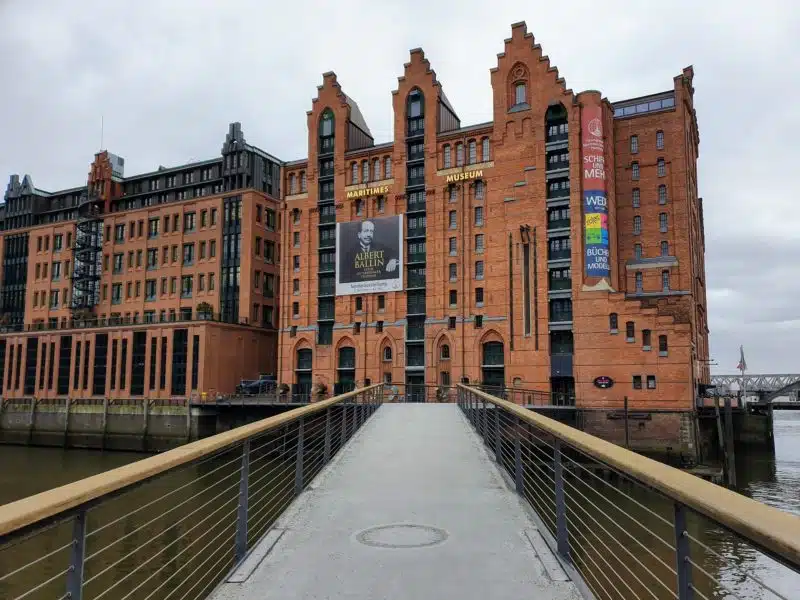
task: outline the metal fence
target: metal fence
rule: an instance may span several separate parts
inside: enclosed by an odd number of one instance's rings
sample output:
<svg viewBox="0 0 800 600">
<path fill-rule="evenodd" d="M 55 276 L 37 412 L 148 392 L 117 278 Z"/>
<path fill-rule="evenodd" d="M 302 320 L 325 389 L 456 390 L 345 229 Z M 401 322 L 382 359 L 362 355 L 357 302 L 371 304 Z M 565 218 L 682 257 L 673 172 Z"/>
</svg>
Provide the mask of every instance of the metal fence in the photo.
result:
<svg viewBox="0 0 800 600">
<path fill-rule="evenodd" d="M 532 507 L 541 532 L 566 567 L 597 599 L 670 598 L 731 599 L 796 598 L 800 580 L 800 518 L 710 483 L 473 388 L 458 385 L 458 403 L 517 491 Z"/>
<path fill-rule="evenodd" d="M 371 386 L 226 432 L 135 463 L 0 507 L 0 597 L 4 600 L 43 599 L 180 600 L 204 598 L 234 565 L 240 562 L 284 510 L 380 405 L 379 386 Z"/>
</svg>

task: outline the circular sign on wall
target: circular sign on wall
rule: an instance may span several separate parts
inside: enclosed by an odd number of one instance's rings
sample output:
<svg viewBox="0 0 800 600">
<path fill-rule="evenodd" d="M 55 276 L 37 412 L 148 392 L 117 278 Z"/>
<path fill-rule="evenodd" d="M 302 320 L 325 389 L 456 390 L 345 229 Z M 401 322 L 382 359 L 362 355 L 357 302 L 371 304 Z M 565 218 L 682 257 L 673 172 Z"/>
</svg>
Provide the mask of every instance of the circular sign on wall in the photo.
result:
<svg viewBox="0 0 800 600">
<path fill-rule="evenodd" d="M 607 389 L 612 387 L 614 383 L 613 379 L 607 376 L 599 376 L 594 379 L 594 385 L 601 389 Z"/>
</svg>

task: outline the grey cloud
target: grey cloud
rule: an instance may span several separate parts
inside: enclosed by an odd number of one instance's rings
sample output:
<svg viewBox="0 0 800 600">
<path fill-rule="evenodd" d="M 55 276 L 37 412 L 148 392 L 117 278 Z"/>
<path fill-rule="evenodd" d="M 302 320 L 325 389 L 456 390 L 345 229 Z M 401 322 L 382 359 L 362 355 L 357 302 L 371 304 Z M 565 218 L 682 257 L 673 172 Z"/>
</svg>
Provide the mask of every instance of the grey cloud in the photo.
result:
<svg viewBox="0 0 800 600">
<path fill-rule="evenodd" d="M 0 3 L 0 73 L 4 74 L 0 103 L 0 176 L 29 172 L 39 188 L 56 189 L 81 184 L 100 142 L 100 117 L 105 119 L 105 147 L 126 158 L 126 172 L 135 173 L 217 154 L 229 121 L 241 121 L 248 140 L 285 160 L 304 156 L 307 142 L 306 115 L 324 71 L 335 70 L 346 92 L 357 100 L 378 142 L 392 139 L 392 93 L 410 48 L 422 46 L 464 124 L 492 119 L 490 72 L 514 21 L 524 20 L 572 90 L 600 89 L 611 101 L 671 88 L 673 78 L 687 64 L 695 65 L 696 104 L 701 134 L 699 185 L 705 208 L 709 310 L 712 351 L 720 372 L 735 369 L 740 343 L 745 345 L 751 370 L 800 372 L 795 345 L 799 327 L 793 303 L 800 295 L 797 273 L 796 145 L 800 123 L 795 100 L 800 92 L 799 8 L 793 1 L 761 0 L 757 3 L 681 0 L 651 8 L 643 2 L 530 3 L 517 0 L 491 5 L 473 0 L 457 4 L 416 0 L 341 1 L 334 7 L 322 1 L 295 1 L 279 6 L 257 0 L 110 3 L 6 0 Z"/>
</svg>

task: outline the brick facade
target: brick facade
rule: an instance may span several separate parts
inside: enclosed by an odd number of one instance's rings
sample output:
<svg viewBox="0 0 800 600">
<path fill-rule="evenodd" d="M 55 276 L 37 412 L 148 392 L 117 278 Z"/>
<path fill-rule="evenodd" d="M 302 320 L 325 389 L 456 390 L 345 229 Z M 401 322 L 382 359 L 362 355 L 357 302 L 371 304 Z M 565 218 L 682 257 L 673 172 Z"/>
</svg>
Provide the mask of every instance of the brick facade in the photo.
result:
<svg viewBox="0 0 800 600">
<path fill-rule="evenodd" d="M 424 356 L 424 383 L 497 380 L 498 372 L 485 369 L 484 348 L 489 341 L 503 344 L 501 377 L 506 385 L 566 392 L 588 406 L 620 406 L 626 394 L 634 407 L 690 408 L 698 385 L 709 381 L 701 200 L 696 193 L 697 125 L 692 103 L 692 68 L 675 78 L 673 91 L 612 105 L 596 91 L 573 93 L 522 24 L 516 24 L 491 74 L 494 112 L 492 123 L 455 127 L 440 83 L 421 49 L 412 50 L 392 97 L 395 119 L 394 143 L 351 147 L 347 127 L 362 117 L 331 72 L 325 75 L 308 115 L 309 159 L 286 165 L 286 175 L 299 181 L 304 172 L 307 188 L 286 198 L 283 247 L 301 257 L 299 270 L 284 262 L 281 305 L 299 309 L 282 311 L 279 354 L 279 381 L 299 383 L 298 350 L 311 351 L 314 382 L 332 386 L 339 380 L 338 357 L 342 347 L 355 348 L 355 380 L 405 382 L 416 373 L 407 368 L 408 292 L 336 297 L 333 342 L 319 344 L 317 318 L 319 254 L 318 127 L 324 110 L 335 114 L 334 181 L 337 222 L 407 213 L 408 185 L 407 101 L 413 89 L 424 97 L 424 161 L 426 234 Z M 608 278 L 584 277 L 581 112 L 588 106 L 602 107 L 611 268 Z M 562 262 L 548 260 L 549 237 L 557 233 L 549 223 L 548 207 L 567 207 L 571 250 Z M 562 203 L 547 196 L 554 174 L 547 162 L 557 146 L 568 156 L 569 195 Z M 363 160 L 369 161 L 369 181 L 357 187 L 389 187 L 362 198 L 360 215 L 346 192 L 353 189 L 352 166 L 361 174 Z M 545 124 L 560 104 L 569 132 L 564 143 L 554 145 Z M 571 322 L 551 320 L 550 301 L 572 298 Z M 553 290 L 550 271 L 569 267 L 572 277 L 567 290 Z M 551 347 L 551 329 L 571 333 L 572 351 Z M 372 172 L 371 164 L 391 156 L 392 176 Z M 614 378 L 615 386 L 602 390 L 592 383 L 598 375 Z M 666 204 L 659 204 L 658 185 L 667 185 Z M 631 181 L 632 161 L 639 162 L 639 181 Z M 667 213 L 666 233 L 660 232 L 659 213 Z M 630 135 L 638 136 L 638 153 L 631 154 Z M 632 189 L 639 186 L 639 208 L 633 208 Z M 633 235 L 634 216 L 641 216 L 641 232 Z M 626 339 L 626 323 L 633 322 L 633 340 Z M 464 165 L 457 164 L 456 147 L 463 148 Z M 649 330 L 650 347 L 644 348 L 643 330 Z M 483 261 L 483 279 L 478 278 L 476 262 Z M 610 329 L 611 313 L 616 314 L 617 330 Z M 292 248 L 295 232 L 299 232 L 299 248 Z M 634 388 L 634 376 L 641 376 L 641 389 Z M 667 256 L 661 257 L 662 240 L 667 242 Z M 391 348 L 391 359 L 383 360 L 385 347 Z M 470 142 L 475 142 L 476 154 L 470 157 Z"/>
</svg>

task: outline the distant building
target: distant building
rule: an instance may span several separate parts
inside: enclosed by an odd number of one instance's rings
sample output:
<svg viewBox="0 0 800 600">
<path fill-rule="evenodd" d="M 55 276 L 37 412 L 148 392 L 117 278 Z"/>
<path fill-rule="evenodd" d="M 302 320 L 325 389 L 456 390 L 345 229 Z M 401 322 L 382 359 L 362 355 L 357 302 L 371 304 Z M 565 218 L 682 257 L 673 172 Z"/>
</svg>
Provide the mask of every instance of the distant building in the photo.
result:
<svg viewBox="0 0 800 600">
<path fill-rule="evenodd" d="M 96 156 L 86 185 L 54 194 L 35 189 L 29 177 L 12 176 L 0 214 L 0 329 L 0 392 L 4 396 L 184 396 L 193 392 L 231 392 L 240 378 L 271 372 L 300 392 L 319 382 L 337 391 L 382 380 L 411 386 L 477 382 L 556 392 L 585 405 L 617 406 L 626 395 L 634 405 L 688 409 L 709 377 L 702 200 L 697 195 L 698 134 L 691 66 L 675 78 L 671 90 L 611 104 L 595 91 L 572 93 L 522 23 L 515 25 L 491 73 L 494 113 L 492 122 L 463 126 L 421 50 L 413 50 L 393 93 L 394 141 L 377 145 L 356 103 L 343 92 L 334 73 L 326 73 L 308 114 L 308 159 L 284 162 L 246 143 L 238 124 L 232 124 L 219 158 L 133 177 L 123 177 L 123 160 L 104 151 Z"/>
</svg>

